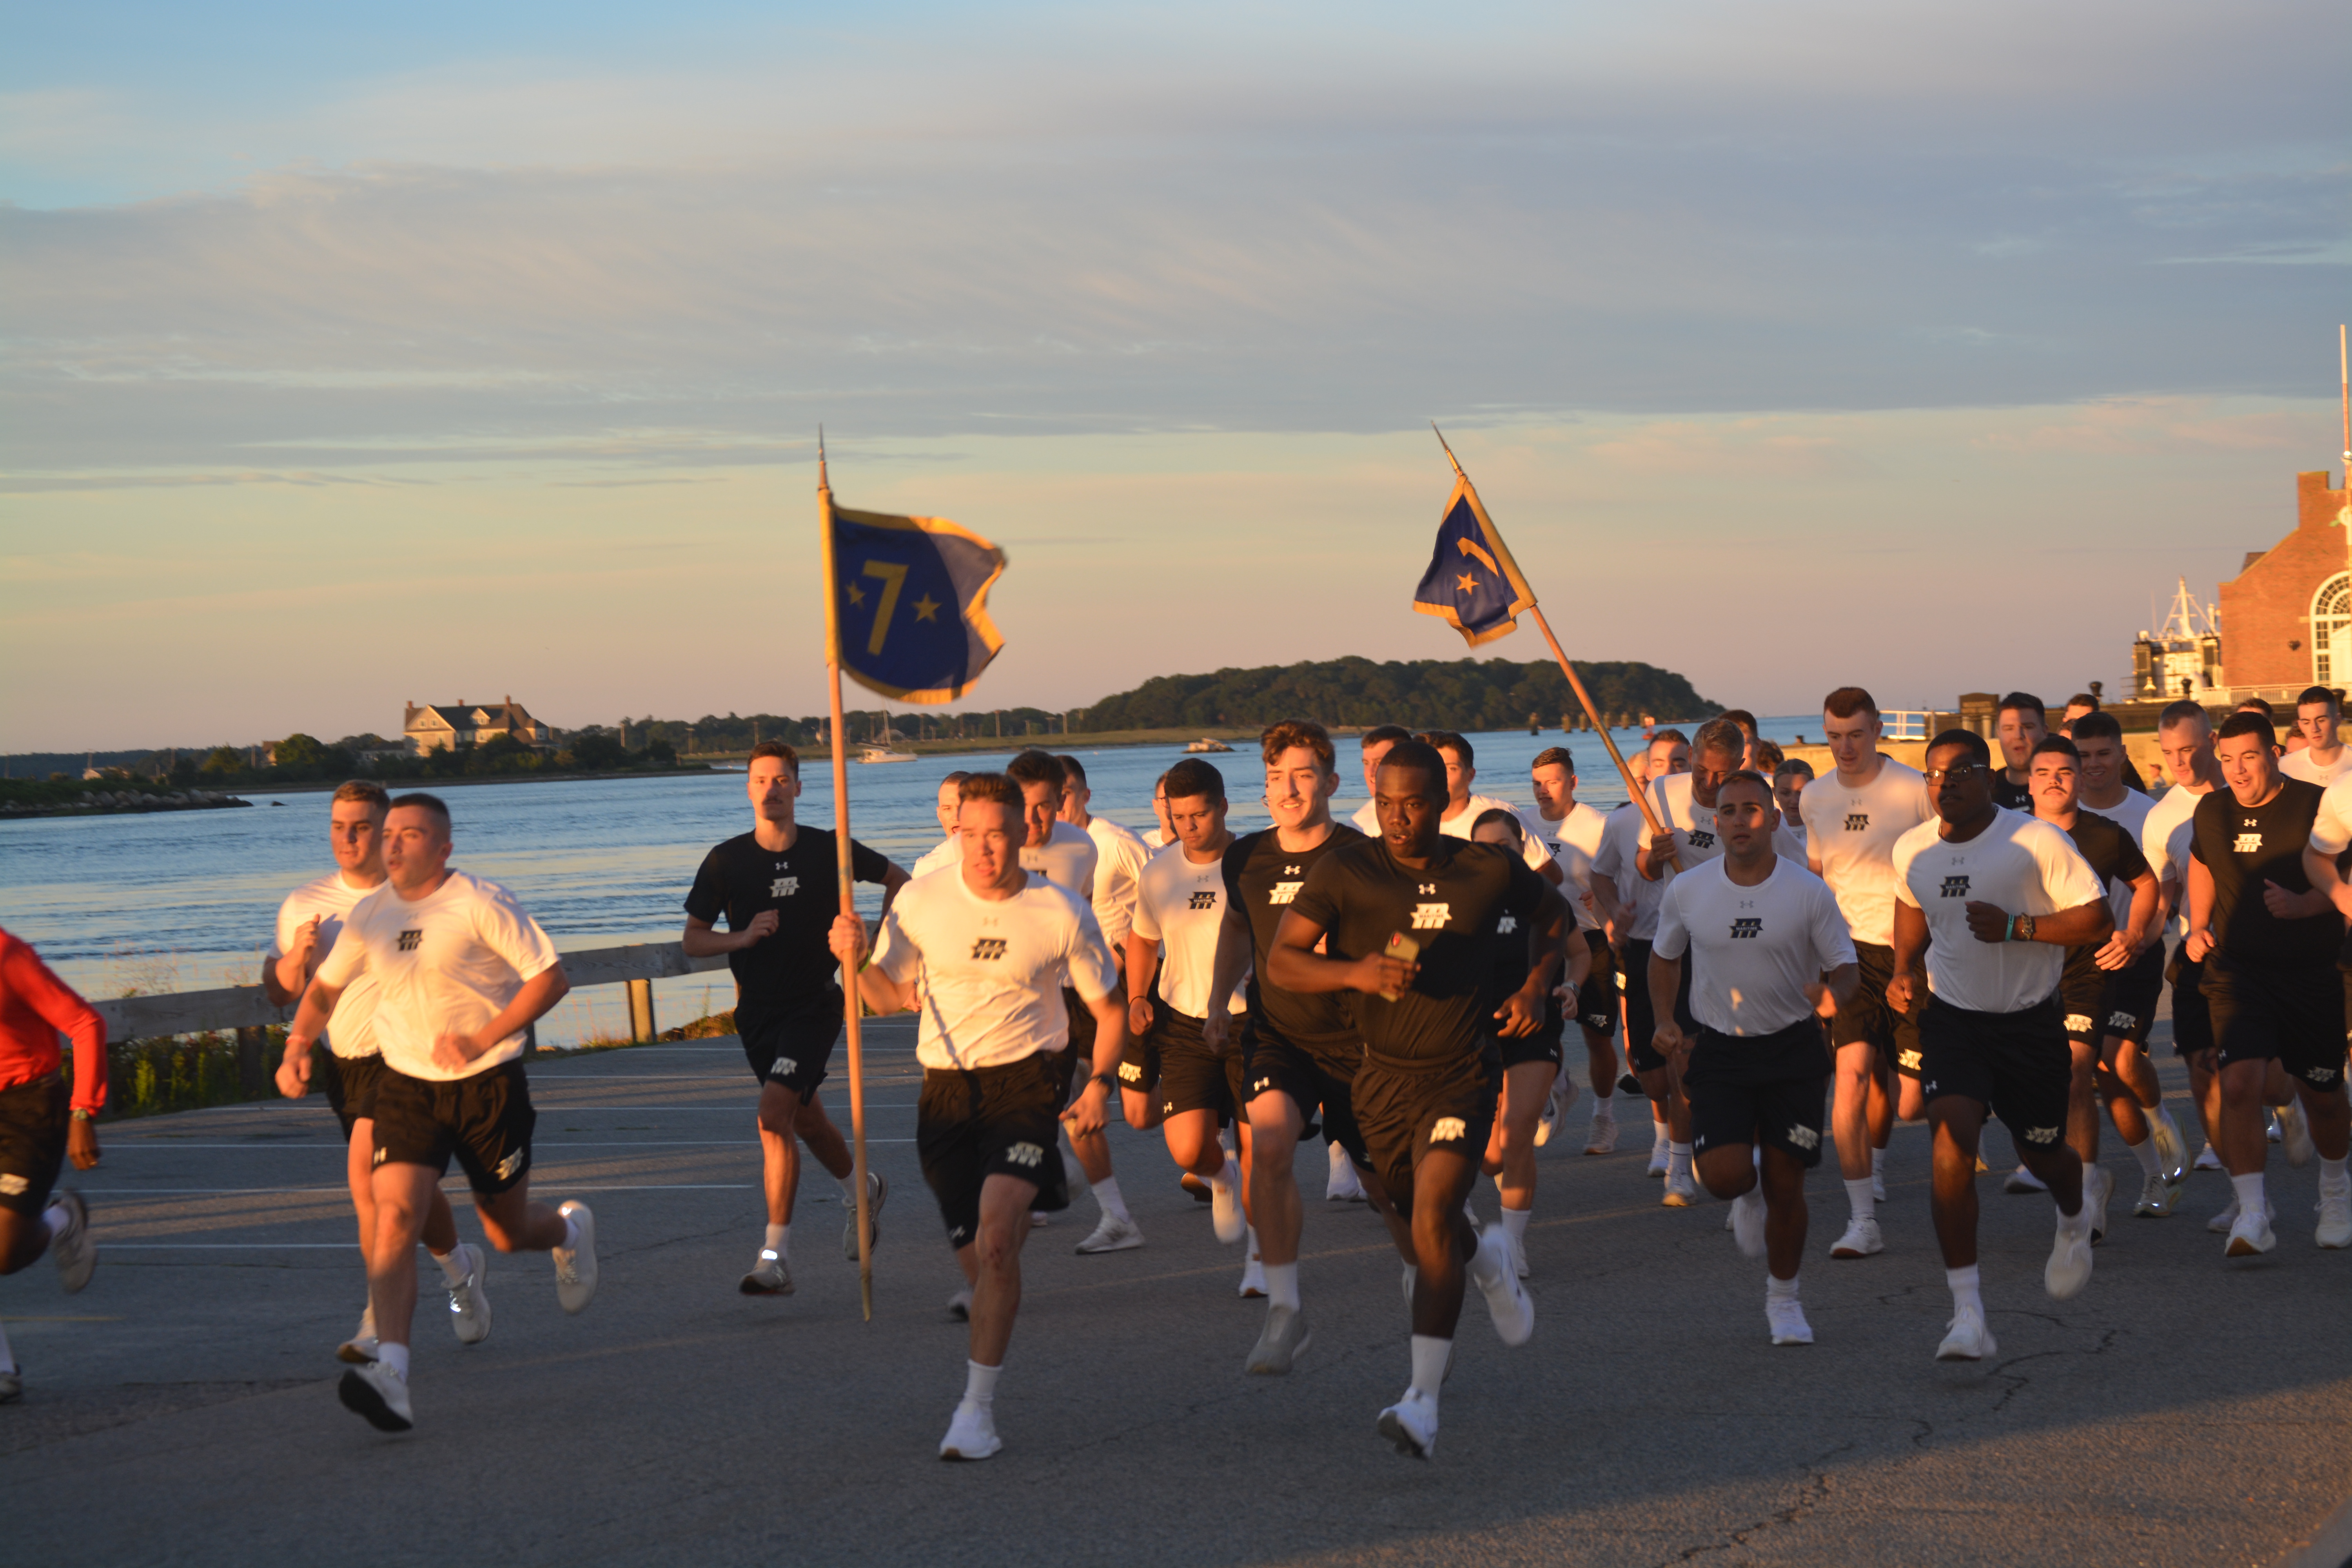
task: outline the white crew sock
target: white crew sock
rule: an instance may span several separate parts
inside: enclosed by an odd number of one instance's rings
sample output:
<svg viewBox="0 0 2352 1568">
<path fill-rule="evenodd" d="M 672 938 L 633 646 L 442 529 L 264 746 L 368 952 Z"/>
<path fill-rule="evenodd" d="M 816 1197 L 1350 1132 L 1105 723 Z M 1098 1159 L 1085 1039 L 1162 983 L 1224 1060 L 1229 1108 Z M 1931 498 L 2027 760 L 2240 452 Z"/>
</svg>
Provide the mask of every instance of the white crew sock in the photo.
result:
<svg viewBox="0 0 2352 1568">
<path fill-rule="evenodd" d="M 1798 1300 L 1800 1293 L 1800 1281 L 1797 1276 L 1784 1280 L 1768 1273 L 1767 1289 L 1768 1301 Z"/>
<path fill-rule="evenodd" d="M 1952 1295 L 1956 1310 L 1973 1308 L 1981 1317 L 1983 1310 L 1980 1289 L 1980 1275 L 1979 1267 L 1974 1265 L 1960 1268 L 1947 1268 L 1948 1286 Z"/>
<path fill-rule="evenodd" d="M 2146 1177 L 2158 1174 L 2159 1159 L 2155 1140 L 2152 1135 L 2143 1138 L 2139 1143 L 2126 1145 L 2141 1165 Z"/>
<path fill-rule="evenodd" d="M 1611 1090 L 1595 1090 L 1591 1120 L 1596 1121 L 1615 1121 L 1612 1085 Z"/>
<path fill-rule="evenodd" d="M 467 1248 L 461 1243 L 446 1254 L 430 1254 L 440 1268 L 448 1285 L 453 1287 L 462 1283 L 469 1272 L 470 1261 Z"/>
<path fill-rule="evenodd" d="M 2242 1213 L 2267 1212 L 2267 1203 L 2264 1187 L 2264 1173 L 2259 1171 L 2251 1174 L 2240 1175 L 2233 1174 L 2231 1179 Z"/>
<path fill-rule="evenodd" d="M 1410 1392 L 1419 1394 L 1433 1406 L 1437 1404 L 1452 1347 L 1451 1339 L 1416 1334 L 1411 1335 L 1411 1358 L 1412 1373 Z"/>
<path fill-rule="evenodd" d="M 856 1191 L 855 1184 L 856 1172 L 854 1165 L 849 1174 L 835 1178 L 844 1205 L 854 1208 L 856 1202 Z"/>
<path fill-rule="evenodd" d="M 774 1252 L 780 1259 L 788 1261 L 790 1225 L 771 1225 L 765 1226 L 763 1236 L 763 1249 Z"/>
<path fill-rule="evenodd" d="M 1668 1145 L 1671 1141 L 1670 1124 L 1666 1121 L 1658 1120 L 1654 1116 L 1653 1123 L 1654 1134 L 1654 1148 Z"/>
<path fill-rule="evenodd" d="M 1227 1157 L 1221 1161 L 1218 1170 L 1202 1178 L 1213 1186 L 1233 1187 L 1237 1181 L 1239 1173 L 1238 1162 Z"/>
<path fill-rule="evenodd" d="M 0 1325 L 0 1371 L 12 1371 L 16 1369 L 12 1352 L 5 1330 L 5 1325 Z"/>
<path fill-rule="evenodd" d="M 965 1402 L 975 1405 L 985 1410 L 992 1409 L 993 1394 L 1003 1367 L 990 1367 L 968 1359 L 967 1387 L 963 1397 Z"/>
<path fill-rule="evenodd" d="M 2352 1183 L 2352 1173 L 2347 1173 L 2347 1160 L 2327 1160 L 2323 1158 L 2320 1162 L 2319 1190 L 2324 1194 L 2344 1192 Z"/>
<path fill-rule="evenodd" d="M 1091 1184 L 1091 1189 L 1102 1213 L 1125 1224 L 1132 1224 L 1132 1218 L 1122 1200 L 1116 1176 L 1107 1176 L 1101 1180 Z"/>
<path fill-rule="evenodd" d="M 1505 1205 L 1500 1211 L 1501 1223 L 1506 1232 L 1515 1243 L 1522 1243 L 1532 1213 L 1531 1209 L 1514 1209 Z"/>
<path fill-rule="evenodd" d="M 1298 1288 L 1298 1265 L 1295 1262 L 1288 1264 L 1263 1264 L 1270 1308 L 1286 1308 L 1296 1312 L 1301 1307 Z"/>
<path fill-rule="evenodd" d="M 1843 1182 L 1843 1184 L 1850 1203 L 1854 1220 L 1874 1220 L 1875 1199 L 1874 1184 L 1870 1176 Z"/>
<path fill-rule="evenodd" d="M 575 1250 L 581 1246 L 583 1237 L 575 1215 L 562 1215 L 565 1225 L 565 1236 L 561 1247 L 566 1250 Z"/>
<path fill-rule="evenodd" d="M 1690 1143 L 1669 1142 L 1668 1178 L 1677 1175 L 1689 1175 L 1692 1164 L 1692 1152 Z"/>
<path fill-rule="evenodd" d="M 409 1349 L 408 1345 L 385 1342 L 378 1345 L 376 1359 L 404 1382 L 407 1379 L 409 1369 Z"/>
</svg>

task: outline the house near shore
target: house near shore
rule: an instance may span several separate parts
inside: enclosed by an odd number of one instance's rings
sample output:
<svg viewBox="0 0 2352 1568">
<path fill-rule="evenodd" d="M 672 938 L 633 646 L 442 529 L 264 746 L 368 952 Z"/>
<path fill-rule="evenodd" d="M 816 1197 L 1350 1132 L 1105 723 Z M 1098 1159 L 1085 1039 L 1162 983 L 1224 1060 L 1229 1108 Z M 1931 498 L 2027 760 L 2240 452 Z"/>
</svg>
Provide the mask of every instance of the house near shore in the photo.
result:
<svg viewBox="0 0 2352 1568">
<path fill-rule="evenodd" d="M 462 699 L 456 703 L 418 705 L 406 702 L 403 732 L 410 752 L 420 757 L 436 751 L 482 745 L 505 735 L 524 745 L 544 751 L 553 751 L 559 737 L 557 730 L 536 720 L 509 695 L 498 704 L 469 705 Z"/>
</svg>

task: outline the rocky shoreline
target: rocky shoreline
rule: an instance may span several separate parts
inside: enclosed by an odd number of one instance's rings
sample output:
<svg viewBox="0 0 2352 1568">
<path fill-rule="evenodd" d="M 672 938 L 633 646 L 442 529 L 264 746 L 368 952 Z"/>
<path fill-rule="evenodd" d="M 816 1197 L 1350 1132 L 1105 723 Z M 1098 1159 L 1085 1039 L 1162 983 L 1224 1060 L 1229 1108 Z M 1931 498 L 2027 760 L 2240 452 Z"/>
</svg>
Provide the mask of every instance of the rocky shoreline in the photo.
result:
<svg viewBox="0 0 2352 1568">
<path fill-rule="evenodd" d="M 251 801 L 214 792 L 193 789 L 152 792 L 130 790 L 89 792 L 71 802 L 47 804 L 11 802 L 0 804 L 0 816 L 16 817 L 131 814 L 183 810 L 251 807 Z"/>
</svg>

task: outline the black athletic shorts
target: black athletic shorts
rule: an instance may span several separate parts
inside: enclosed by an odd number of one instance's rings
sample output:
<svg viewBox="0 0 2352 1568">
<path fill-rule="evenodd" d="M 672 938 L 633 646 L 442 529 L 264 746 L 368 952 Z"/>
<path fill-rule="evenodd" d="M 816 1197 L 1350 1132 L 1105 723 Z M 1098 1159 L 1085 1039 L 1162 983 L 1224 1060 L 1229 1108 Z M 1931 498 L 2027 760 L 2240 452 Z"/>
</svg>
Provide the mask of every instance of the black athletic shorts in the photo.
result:
<svg viewBox="0 0 2352 1568">
<path fill-rule="evenodd" d="M 2151 1030 L 2163 991 L 2166 966 L 2163 942 L 2154 941 L 2137 961 L 2121 971 L 2110 972 L 2101 1004 L 2101 1036 L 2117 1038 L 2144 1046 Z"/>
<path fill-rule="evenodd" d="M 2323 967 L 2271 969 L 2249 966 L 2215 952 L 2205 960 L 2202 990 L 2208 1003 L 2217 1049 L 2217 1065 L 2224 1068 L 2237 1061 L 2278 1059 L 2286 1074 L 2325 1093 L 2341 1086 L 2347 1057 L 2345 986 L 2341 972 L 2332 963 Z"/>
<path fill-rule="evenodd" d="M 736 1018 L 740 1041 L 755 1080 L 789 1089 L 805 1103 L 828 1074 L 831 1058 L 844 1026 L 844 998 L 839 989 L 828 988 L 824 1000 L 785 1012 L 747 1012 L 739 1006 Z"/>
<path fill-rule="evenodd" d="M 453 1153 L 476 1194 L 493 1197 L 526 1180 L 530 1167 L 530 1141 L 536 1120 L 522 1063 L 514 1060 L 456 1081 L 418 1079 L 386 1066 L 381 1069 L 373 1100 L 373 1164 L 400 1163 L 421 1165 L 445 1175 Z"/>
<path fill-rule="evenodd" d="M 1636 1074 L 1656 1070 L 1667 1065 L 1666 1058 L 1654 1050 L 1653 1043 L 1657 1025 L 1648 985 L 1652 942 L 1629 938 L 1624 944 L 1624 963 L 1620 974 L 1626 1004 L 1627 1054 Z M 1676 1022 L 1686 1036 L 1695 1034 L 1698 1025 L 1690 1010 L 1690 995 L 1695 966 L 1685 953 L 1676 1004 Z"/>
<path fill-rule="evenodd" d="M 70 1118 L 70 1090 L 61 1071 L 54 1070 L 39 1078 L 0 1092 L 0 1208 L 34 1217 L 43 1211 L 64 1164 Z"/>
<path fill-rule="evenodd" d="M 1775 1034 L 1750 1037 L 1726 1037 L 1702 1026 L 1690 1054 L 1683 1082 L 1690 1102 L 1694 1154 L 1724 1145 L 1759 1144 L 1779 1148 L 1810 1169 L 1820 1163 L 1832 1058 L 1819 1021 L 1808 1018 Z"/>
<path fill-rule="evenodd" d="M 1563 1044 L 1567 1020 L 1559 1000 L 1548 996 L 1544 1015 L 1537 1029 L 1528 1035 L 1514 1037 L 1494 1037 L 1504 1068 L 1529 1062 L 1546 1062 L 1558 1068 L 1563 1061 Z"/>
<path fill-rule="evenodd" d="M 1026 1206 L 1034 1211 L 1057 1211 L 1068 1206 L 1069 1194 L 1058 1138 L 1058 1118 L 1064 1103 L 1064 1075 L 1055 1058 L 1071 1054 L 1066 1050 L 1035 1055 L 999 1066 L 971 1069 L 926 1069 L 919 1096 L 916 1144 L 924 1178 L 939 1203 L 951 1247 L 960 1248 L 977 1240 L 982 1188 L 988 1176 L 1004 1174 L 1035 1185 L 1035 1193 Z"/>
<path fill-rule="evenodd" d="M 1301 1140 L 1313 1135 L 1318 1110 L 1323 1137 L 1342 1148 L 1357 1168 L 1371 1170 L 1371 1163 L 1353 1109 L 1352 1081 L 1361 1066 L 1361 1047 L 1354 1042 L 1336 1042 L 1317 1049 L 1295 1044 L 1260 1026 L 1252 1030 L 1244 1059 L 1243 1104 L 1245 1113 L 1248 1103 L 1262 1095 L 1278 1091 L 1291 1099 L 1303 1119 Z"/>
<path fill-rule="evenodd" d="M 347 1144 L 352 1136 L 357 1121 L 372 1119 L 373 1100 L 383 1068 L 381 1055 L 352 1058 L 341 1058 L 324 1048 L 313 1049 L 314 1076 L 318 1079 L 331 1109 L 339 1119 Z"/>
<path fill-rule="evenodd" d="M 2204 963 L 2187 960 L 2184 941 L 2177 943 L 2165 976 L 2171 985 L 2174 1054 L 2182 1058 L 2214 1049 L 2215 1042 L 2210 1006 L 2202 990 Z"/>
<path fill-rule="evenodd" d="M 1922 1094 L 1929 1101 L 1954 1094 L 1980 1101 L 2007 1126 L 2021 1148 L 2054 1149 L 2064 1133 L 2072 1077 L 2071 1053 L 2055 996 L 2012 1014 L 1964 1010 L 1931 996 L 1920 1020 Z"/>
<path fill-rule="evenodd" d="M 1148 1036 L 1139 1038 L 1130 1033 L 1118 1066 L 1119 1088 L 1157 1095 L 1162 1118 L 1200 1110 L 1215 1110 L 1221 1126 L 1230 1122 L 1244 1101 L 1244 1071 L 1249 1027 L 1245 1014 L 1230 1017 L 1227 1050 L 1222 1057 L 1212 1053 L 1202 1038 L 1203 1021 L 1157 1001 L 1153 1005 L 1153 1025 Z"/>
<path fill-rule="evenodd" d="M 1918 1024 L 1926 986 L 1915 984 L 1914 1004 L 1909 1015 L 1899 1014 L 1887 1003 L 1885 992 L 1895 973 L 1892 946 L 1857 942 L 1853 943 L 1857 956 L 1858 985 L 1851 1002 L 1842 1005 L 1831 1023 L 1831 1040 L 1833 1049 L 1858 1042 L 1873 1044 L 1884 1060 L 1909 1077 L 1918 1077 L 1920 1051 Z"/>
<path fill-rule="evenodd" d="M 1063 1109 L 1071 1105 L 1091 1077 L 1094 1048 L 1098 1032 L 1096 1016 L 1074 988 L 1063 987 L 1062 994 L 1067 1018 L 1067 1042 L 1055 1063 Z M 1124 1072 L 1120 1074 L 1120 1083 L 1125 1084 Z M 1159 1005 L 1155 988 L 1155 1010 Z"/>
<path fill-rule="evenodd" d="M 1470 1162 L 1474 1179 L 1491 1136 L 1501 1083 L 1501 1066 L 1490 1047 L 1477 1055 L 1423 1070 L 1402 1070 L 1368 1059 L 1354 1079 L 1354 1110 L 1373 1170 L 1400 1215 L 1411 1215 L 1414 1173 L 1423 1156 L 1433 1146 L 1463 1153 Z"/>
<path fill-rule="evenodd" d="M 2071 1044 L 2080 1044 L 2095 1049 L 2104 1030 L 2103 1003 L 2109 972 L 2095 970 L 2078 978 L 2063 978 L 2057 998 L 2063 1026 Z"/>
<path fill-rule="evenodd" d="M 1608 1039 L 1614 1039 L 1620 1020 L 1620 996 L 1617 961 L 1602 930 L 1597 929 L 1583 932 L 1591 953 L 1591 965 L 1577 995 L 1578 1025 Z"/>
</svg>

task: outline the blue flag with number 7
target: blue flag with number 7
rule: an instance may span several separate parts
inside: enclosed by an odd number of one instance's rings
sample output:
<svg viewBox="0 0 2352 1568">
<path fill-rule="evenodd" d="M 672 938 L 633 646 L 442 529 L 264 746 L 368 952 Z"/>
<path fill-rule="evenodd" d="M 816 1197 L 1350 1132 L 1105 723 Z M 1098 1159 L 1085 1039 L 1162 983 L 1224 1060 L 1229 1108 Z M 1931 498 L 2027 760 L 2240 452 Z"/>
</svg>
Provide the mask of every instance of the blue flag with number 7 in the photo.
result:
<svg viewBox="0 0 2352 1568">
<path fill-rule="evenodd" d="M 920 704 L 947 703 L 968 692 L 1003 644 L 986 611 L 986 595 L 1008 564 L 1004 553 L 988 540 L 945 519 L 872 513 L 832 507 L 827 491 L 826 520 L 840 667 L 861 685 L 893 700 Z"/>
</svg>

